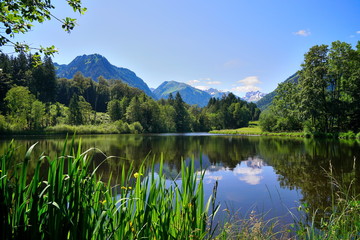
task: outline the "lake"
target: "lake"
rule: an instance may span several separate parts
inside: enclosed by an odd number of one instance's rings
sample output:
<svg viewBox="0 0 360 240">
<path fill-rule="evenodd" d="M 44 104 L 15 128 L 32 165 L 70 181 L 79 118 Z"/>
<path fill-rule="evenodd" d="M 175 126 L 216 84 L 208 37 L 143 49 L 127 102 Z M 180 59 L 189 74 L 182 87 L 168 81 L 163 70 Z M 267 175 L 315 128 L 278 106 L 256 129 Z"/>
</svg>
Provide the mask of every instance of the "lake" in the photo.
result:
<svg viewBox="0 0 360 240">
<path fill-rule="evenodd" d="M 190 162 L 194 157 L 196 168 L 200 171 L 200 157 L 202 162 L 202 166 L 206 171 L 204 180 L 206 198 L 210 196 L 215 182 L 218 181 L 217 201 L 222 205 L 217 219 L 227 218 L 228 212 L 238 214 L 239 217 L 247 216 L 252 210 L 259 214 L 264 214 L 266 218 L 280 217 L 284 223 L 291 223 L 293 219 L 291 212 L 298 218 L 297 206 L 306 203 L 311 211 L 317 210 L 321 213 L 331 205 L 331 185 L 329 181 L 330 165 L 333 169 L 332 174 L 339 182 L 349 185 L 353 179 L 353 193 L 360 193 L 360 165 L 353 160 L 360 157 L 360 143 L 356 141 L 330 140 L 256 136 L 219 135 L 203 133 L 191 133 L 189 134 L 160 134 L 138 135 L 93 135 L 77 137 L 76 142 L 81 138 L 82 142 L 82 149 L 95 148 L 99 149 L 108 156 L 114 156 L 100 166 L 99 173 L 106 182 L 112 172 L 114 184 L 123 166 L 127 167 L 132 163 L 137 168 L 143 161 L 147 164 L 154 160 L 158 162 L 162 153 L 165 161 L 164 171 L 168 179 L 176 179 L 180 170 L 181 161 Z M 18 156 L 24 156 L 27 149 L 37 141 L 33 156 L 38 156 L 43 153 L 52 157 L 61 152 L 65 137 L 61 136 L 33 137 L 15 137 L 15 142 L 19 147 L 17 152 Z M 95 165 L 101 163 L 104 158 L 103 153 L 95 152 L 93 160 Z M 10 141 L 9 139 L 0 139 L 0 153 L 3 153 Z M 42 171 L 46 171 L 46 162 Z M 31 161 L 31 165 L 35 166 L 35 162 Z"/>
</svg>

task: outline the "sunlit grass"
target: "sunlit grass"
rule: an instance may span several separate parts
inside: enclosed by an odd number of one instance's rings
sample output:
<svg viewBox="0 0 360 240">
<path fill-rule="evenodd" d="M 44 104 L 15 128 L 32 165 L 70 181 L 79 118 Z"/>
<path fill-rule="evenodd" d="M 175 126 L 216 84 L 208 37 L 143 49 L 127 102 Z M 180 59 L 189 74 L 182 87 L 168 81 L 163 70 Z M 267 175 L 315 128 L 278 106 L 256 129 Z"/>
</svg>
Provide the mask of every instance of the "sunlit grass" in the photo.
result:
<svg viewBox="0 0 360 240">
<path fill-rule="evenodd" d="M 301 132 L 263 132 L 260 127 L 259 125 L 259 121 L 250 121 L 248 127 L 245 127 L 237 129 L 233 129 L 215 130 L 210 131 L 210 133 L 219 134 L 230 134 L 249 135 L 253 135 L 272 136 L 278 136 L 297 137 L 305 137 L 306 135 L 305 133 Z"/>
</svg>

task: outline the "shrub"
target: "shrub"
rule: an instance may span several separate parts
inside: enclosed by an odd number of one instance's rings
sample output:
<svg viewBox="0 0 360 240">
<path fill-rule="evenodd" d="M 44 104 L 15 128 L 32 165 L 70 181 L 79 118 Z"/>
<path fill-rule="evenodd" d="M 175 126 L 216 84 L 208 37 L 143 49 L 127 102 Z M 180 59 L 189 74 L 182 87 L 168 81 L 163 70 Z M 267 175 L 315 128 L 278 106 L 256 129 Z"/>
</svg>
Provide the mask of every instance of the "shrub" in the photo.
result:
<svg viewBox="0 0 360 240">
<path fill-rule="evenodd" d="M 121 132 L 119 133 L 130 133 L 130 128 L 128 123 L 126 122 L 124 123 L 123 123 Z"/>
<path fill-rule="evenodd" d="M 269 111 L 266 111 L 261 113 L 259 121 L 259 124 L 263 132 L 264 131 L 271 132 L 275 131 L 276 126 L 277 122 L 277 120 L 273 113 Z"/>
<path fill-rule="evenodd" d="M 139 122 L 135 122 L 129 125 L 130 131 L 130 132 L 134 134 L 138 134 L 143 132 L 143 128 L 141 124 Z"/>
<path fill-rule="evenodd" d="M 0 115 L 0 132 L 2 132 L 6 130 L 7 128 L 7 123 L 5 117 L 2 115 Z"/>
<path fill-rule="evenodd" d="M 360 139 L 360 132 L 356 134 L 356 138 L 359 139 Z"/>
<path fill-rule="evenodd" d="M 354 132 L 353 131 L 349 131 L 345 133 L 340 133 L 339 138 L 349 139 L 353 139 L 357 137 L 356 136 Z"/>
</svg>

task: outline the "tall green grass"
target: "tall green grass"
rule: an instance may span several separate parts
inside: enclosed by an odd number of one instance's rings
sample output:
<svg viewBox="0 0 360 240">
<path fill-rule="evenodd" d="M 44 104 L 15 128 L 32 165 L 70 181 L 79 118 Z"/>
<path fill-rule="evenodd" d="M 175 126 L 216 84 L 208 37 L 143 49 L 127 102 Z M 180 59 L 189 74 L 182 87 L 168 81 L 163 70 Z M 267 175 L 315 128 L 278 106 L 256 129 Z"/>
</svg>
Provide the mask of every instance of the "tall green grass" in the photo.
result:
<svg viewBox="0 0 360 240">
<path fill-rule="evenodd" d="M 334 177 L 331 162 L 330 163 L 330 169 L 325 173 L 328 175 L 331 191 L 331 196 L 329 196 L 331 202 L 331 206 L 324 210 L 320 217 L 320 221 L 316 220 L 321 211 L 317 210 L 311 212 L 310 208 L 305 204 L 299 207 L 299 208 L 303 214 L 301 218 L 297 222 L 295 227 L 297 236 L 299 236 L 304 239 L 327 239 L 331 240 L 340 239 L 360 239 L 360 196 L 358 192 L 356 192 L 356 158 L 354 158 L 353 171 L 349 174 L 350 176 L 343 174 L 342 179 L 338 179 Z M 350 178 L 351 180 L 349 184 L 341 183 L 344 178 Z"/>
<path fill-rule="evenodd" d="M 203 182 L 205 171 L 196 171 L 193 160 L 188 167 L 182 162 L 180 175 L 174 180 L 167 180 L 163 173 L 163 156 L 160 157 L 159 170 L 155 172 L 155 159 L 144 159 L 153 163 L 147 169 L 143 163 L 137 170 L 130 166 L 130 170 L 123 167 L 116 186 L 112 186 L 112 178 L 103 183 L 97 173 L 98 166 L 93 167 L 91 157 L 93 148 L 82 153 L 81 144 L 75 149 L 74 140 L 64 143 L 63 151 L 54 160 L 44 155 L 35 158 L 32 152 L 36 145 L 30 146 L 22 162 L 15 158 L 16 148 L 12 142 L 0 158 L 0 239 L 147 239 L 286 239 L 290 238 L 299 239 L 360 239 L 360 197 L 353 188 L 355 183 L 345 186 L 333 176 L 331 167 L 328 173 L 332 192 L 332 205 L 319 217 L 318 211 L 312 212 L 305 204 L 298 209 L 304 214 L 304 218 L 294 218 L 294 225 L 281 226 L 277 218 L 266 220 L 263 215 L 252 212 L 248 218 L 237 219 L 232 215 L 219 230 L 213 220 L 219 207 L 215 204 L 217 183 L 214 187 L 213 194 L 206 202 L 204 198 L 204 189 Z M 35 171 L 29 172 L 29 161 L 37 161 Z M 49 167 L 46 174 L 40 172 L 43 163 L 48 163 Z M 354 171 L 351 175 L 342 177 L 357 179 L 354 160 Z"/>
<path fill-rule="evenodd" d="M 203 184 L 204 171 L 196 172 L 193 160 L 189 167 L 182 163 L 181 172 L 181 184 L 174 180 L 169 182 L 163 174 L 163 157 L 161 156 L 158 173 L 154 172 L 155 164 L 154 159 L 145 159 L 153 162 L 151 169 L 145 169 L 144 165 L 135 171 L 132 167 L 127 172 L 123 166 L 118 186 L 111 186 L 110 179 L 106 184 L 96 175 L 97 167 L 91 171 L 91 150 L 81 152 L 81 143 L 76 151 L 73 140 L 65 143 L 62 153 L 54 159 L 43 156 L 33 159 L 32 152 L 35 145 L 29 148 L 23 161 L 19 163 L 14 157 L 15 147 L 13 143 L 9 145 L 8 150 L 1 156 L 0 189 L 0 239 L 156 239 L 200 239 L 211 238 L 214 233 L 213 219 L 218 208 L 215 204 L 215 196 L 211 197 L 205 203 Z M 42 177 L 40 171 L 41 163 L 49 162 L 48 172 Z M 33 173 L 28 172 L 28 161 L 37 161 L 37 165 Z"/>
</svg>

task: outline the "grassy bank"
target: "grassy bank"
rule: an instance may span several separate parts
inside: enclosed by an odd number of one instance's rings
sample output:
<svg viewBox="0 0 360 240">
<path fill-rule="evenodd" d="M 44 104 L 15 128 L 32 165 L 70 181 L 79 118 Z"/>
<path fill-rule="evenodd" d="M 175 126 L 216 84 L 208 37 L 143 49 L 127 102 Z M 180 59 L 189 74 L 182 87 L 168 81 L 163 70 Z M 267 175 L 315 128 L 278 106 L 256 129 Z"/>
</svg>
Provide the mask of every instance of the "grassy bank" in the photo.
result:
<svg viewBox="0 0 360 240">
<path fill-rule="evenodd" d="M 210 133 L 221 134 L 230 134 L 247 135 L 251 135 L 276 136 L 280 136 L 299 137 L 305 137 L 305 133 L 301 132 L 263 132 L 260 127 L 258 121 L 253 121 L 251 122 L 250 122 L 248 127 L 245 127 L 237 129 L 212 130 Z"/>
<path fill-rule="evenodd" d="M 121 121 L 117 121 L 112 123 L 107 123 L 96 125 L 78 125 L 60 124 L 42 129 L 36 130 L 19 130 L 10 128 L 4 129 L 0 129 L 0 133 L 3 135 L 9 135 L 7 136 L 16 135 L 42 135 L 73 134 L 75 133 L 79 135 L 90 134 L 135 134 L 142 133 L 143 129 L 141 125 L 137 122 L 131 124 L 125 123 Z"/>
<path fill-rule="evenodd" d="M 270 136 L 275 136 L 298 137 L 314 137 L 329 138 L 352 139 L 360 139 L 360 133 L 355 134 L 352 131 L 336 133 L 320 133 L 316 132 L 316 133 L 294 132 L 266 132 L 262 131 L 257 120 L 252 122 L 250 122 L 248 127 L 245 127 L 237 129 L 212 130 L 210 133 L 219 134 L 230 134 L 247 135 Z"/>
</svg>

